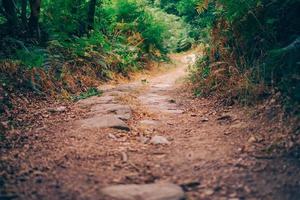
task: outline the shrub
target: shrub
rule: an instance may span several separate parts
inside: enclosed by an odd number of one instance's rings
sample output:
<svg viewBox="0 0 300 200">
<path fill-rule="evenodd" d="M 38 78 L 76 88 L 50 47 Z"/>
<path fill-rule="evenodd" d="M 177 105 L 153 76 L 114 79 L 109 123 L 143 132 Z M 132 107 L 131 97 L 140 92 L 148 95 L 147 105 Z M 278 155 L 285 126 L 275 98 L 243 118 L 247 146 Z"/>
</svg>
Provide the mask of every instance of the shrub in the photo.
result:
<svg viewBox="0 0 300 200">
<path fill-rule="evenodd" d="M 212 87 L 211 92 L 218 90 L 222 90 L 224 95 L 240 97 L 245 96 L 251 100 L 255 96 L 266 95 L 266 91 L 270 92 L 272 90 L 279 91 L 288 99 L 294 102 L 300 102 L 299 93 L 299 83 L 300 69 L 298 65 L 300 58 L 299 46 L 300 24 L 299 20 L 295 20 L 299 15 L 300 2 L 296 0 L 282 1 L 276 0 L 271 2 L 258 0 L 244 1 L 221 0 L 209 1 L 202 0 L 198 5 L 198 10 L 201 11 L 201 15 L 213 16 L 211 20 L 205 22 L 210 32 L 209 36 L 206 40 L 210 43 L 204 58 L 205 62 L 199 62 L 198 67 L 200 87 Z M 203 79 L 201 78 L 208 65 L 210 69 L 210 75 Z M 219 80 L 217 76 L 222 71 L 222 79 L 227 80 L 222 84 L 217 84 Z M 237 72 L 228 74 L 229 67 Z M 214 68 L 215 63 L 227 63 Z M 232 93 L 233 88 L 242 92 Z M 265 87 L 270 88 L 265 91 Z"/>
</svg>

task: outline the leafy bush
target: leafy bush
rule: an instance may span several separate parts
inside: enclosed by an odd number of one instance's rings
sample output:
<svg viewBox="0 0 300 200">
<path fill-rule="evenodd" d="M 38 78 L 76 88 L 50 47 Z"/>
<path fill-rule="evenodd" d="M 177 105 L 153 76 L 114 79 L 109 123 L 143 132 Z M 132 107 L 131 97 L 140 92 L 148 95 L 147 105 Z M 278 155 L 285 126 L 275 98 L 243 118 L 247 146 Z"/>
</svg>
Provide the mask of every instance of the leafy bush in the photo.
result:
<svg viewBox="0 0 300 200">
<path fill-rule="evenodd" d="M 209 44 L 204 57 L 196 66 L 196 72 L 202 93 L 207 93 L 218 91 L 231 98 L 246 99 L 251 102 L 255 97 L 261 97 L 267 95 L 271 90 L 280 91 L 286 98 L 295 102 L 300 102 L 299 93 L 299 81 L 300 71 L 299 65 L 300 55 L 299 47 L 300 23 L 298 19 L 299 15 L 300 2 L 296 0 L 282 1 L 276 0 L 271 2 L 259 0 L 244 1 L 220 0 L 215 0 L 209 1 L 203 0 L 198 3 L 197 8 L 200 12 L 200 16 L 206 16 L 208 20 L 201 19 L 204 24 L 208 29 L 209 33 L 208 37 L 201 41 L 208 41 Z M 210 70 L 210 75 L 203 77 L 208 66 Z"/>
<path fill-rule="evenodd" d="M 110 8 L 108 7 L 115 19 L 115 29 L 120 31 L 130 37 L 138 33 L 141 37 L 142 43 L 139 44 L 141 49 L 142 47 L 149 54 L 152 46 L 153 47 L 163 53 L 166 53 L 166 49 L 162 45 L 164 38 L 164 34 L 166 34 L 166 24 L 162 23 L 162 22 L 155 19 L 152 13 L 147 10 L 145 5 L 134 0 L 118 0 L 114 1 Z"/>
<path fill-rule="evenodd" d="M 90 88 L 85 92 L 80 93 L 78 96 L 73 96 L 72 99 L 73 101 L 77 101 L 79 100 L 88 98 L 94 96 L 99 96 L 103 93 L 97 89 L 98 88 L 92 87 Z"/>
<path fill-rule="evenodd" d="M 166 50 L 170 52 L 174 52 L 182 50 L 185 46 L 189 47 L 186 50 L 192 46 L 190 46 L 194 41 L 188 36 L 190 26 L 186 23 L 179 17 L 175 15 L 171 14 L 168 14 L 160 10 L 160 9 L 148 7 L 146 12 L 150 12 L 153 17 L 153 21 L 156 22 L 157 26 L 160 25 L 160 30 L 162 30 L 160 34 L 158 33 L 156 34 L 161 36 L 159 45 L 160 44 L 164 50 Z"/>
<path fill-rule="evenodd" d="M 25 50 L 21 49 L 16 51 L 16 59 L 21 61 L 21 63 L 29 68 L 39 67 L 43 66 L 46 57 L 46 53 L 44 49 L 41 49 L 33 48 L 31 49 L 27 49 Z"/>
<path fill-rule="evenodd" d="M 109 79 L 114 72 L 126 75 L 131 71 L 143 69 L 150 59 L 166 59 L 168 52 L 190 48 L 192 41 L 188 36 L 187 24 L 177 16 L 167 13 L 160 9 L 156 8 L 150 3 L 145 0 L 115 0 L 111 1 L 75 0 L 43 0 L 40 6 L 38 0 L 18 1 L 9 9 L 2 7 L 3 11 L 0 15 L 0 60 L 1 78 L 5 77 L 7 84 L 18 90 L 32 90 L 39 94 L 54 94 L 61 93 L 66 99 L 79 91 L 83 91 L 88 87 L 92 87 L 99 83 L 99 79 Z M 7 12 L 13 12 L 15 23 L 12 25 Z M 29 18 L 32 14 L 41 12 L 36 16 L 35 23 Z M 34 11 L 32 6 L 35 2 L 39 9 Z M 22 6 L 24 2 L 28 4 L 25 10 Z M 11 66 L 6 69 L 6 65 Z"/>
<path fill-rule="evenodd" d="M 107 50 L 109 47 L 109 45 L 105 39 L 102 33 L 98 31 L 92 31 L 89 36 L 75 37 L 74 38 L 74 39 L 70 41 L 66 41 L 61 43 L 64 47 L 68 48 L 70 52 L 72 52 L 74 55 L 75 56 L 87 57 L 91 57 L 90 52 L 100 51 L 101 53 L 101 50 Z"/>
<path fill-rule="evenodd" d="M 86 1 L 78 0 L 56 0 L 52 1 L 46 1 L 43 3 L 44 9 L 42 13 L 41 23 L 46 29 L 51 38 L 56 39 L 60 39 L 65 40 L 69 39 L 70 36 L 75 35 L 80 36 L 85 31 L 87 14 L 86 10 L 88 5 L 87 5 Z"/>
<path fill-rule="evenodd" d="M 139 19 L 137 18 L 143 17 L 143 9 L 141 8 L 140 7 L 137 1 L 133 0 L 116 0 L 118 1 L 114 1 L 113 8 L 114 13 L 116 17 L 116 20 L 117 22 L 132 23 Z"/>
</svg>

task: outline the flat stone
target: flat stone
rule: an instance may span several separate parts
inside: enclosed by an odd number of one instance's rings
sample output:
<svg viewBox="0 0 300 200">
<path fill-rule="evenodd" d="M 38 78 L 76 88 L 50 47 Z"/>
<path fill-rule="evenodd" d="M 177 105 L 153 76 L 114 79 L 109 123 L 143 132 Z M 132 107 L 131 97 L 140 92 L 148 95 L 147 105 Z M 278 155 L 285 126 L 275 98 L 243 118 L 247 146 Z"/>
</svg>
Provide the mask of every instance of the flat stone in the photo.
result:
<svg viewBox="0 0 300 200">
<path fill-rule="evenodd" d="M 243 122 L 236 122 L 236 123 L 231 125 L 230 128 L 240 129 L 247 128 L 247 123 Z"/>
<path fill-rule="evenodd" d="M 101 91 L 106 92 L 113 90 L 113 89 L 117 87 L 113 85 L 102 85 L 96 88 Z"/>
<path fill-rule="evenodd" d="M 109 132 L 108 136 L 110 139 L 117 140 L 117 138 L 114 134 L 110 133 Z"/>
<path fill-rule="evenodd" d="M 172 85 L 170 84 L 157 84 L 153 85 L 153 87 L 160 88 L 165 88 L 172 87 Z"/>
<path fill-rule="evenodd" d="M 130 107 L 131 106 L 126 105 L 114 104 L 100 104 L 98 105 L 94 105 L 91 109 L 91 111 L 97 114 L 104 114 L 102 115 L 108 114 L 112 114 L 116 115 L 119 119 L 126 120 L 130 119 L 132 116 L 132 111 Z"/>
<path fill-rule="evenodd" d="M 152 94 L 147 94 L 139 97 L 139 98 L 142 102 L 146 102 L 148 104 L 155 104 L 163 102 L 167 102 L 168 97 L 167 96 L 163 96 L 159 94 L 150 93 Z"/>
<path fill-rule="evenodd" d="M 249 143 L 253 143 L 257 142 L 257 138 L 255 136 L 251 136 L 248 140 Z"/>
<path fill-rule="evenodd" d="M 112 103 L 114 102 L 114 98 L 115 97 L 111 96 L 105 95 L 107 96 L 99 96 L 101 97 L 95 96 L 85 99 L 79 100 L 77 103 L 78 106 L 82 108 L 88 108 L 94 105 L 101 104 L 105 104 Z"/>
<path fill-rule="evenodd" d="M 54 112 L 52 113 L 57 112 L 64 112 L 68 109 L 64 106 L 58 106 L 60 107 L 53 108 L 49 108 L 48 111 L 50 112 Z"/>
<path fill-rule="evenodd" d="M 208 122 L 209 120 L 210 119 L 206 117 L 202 117 L 201 120 L 201 122 Z"/>
<path fill-rule="evenodd" d="M 80 123 L 82 128 L 92 128 L 90 129 L 97 128 L 114 128 L 129 131 L 130 129 L 127 124 L 116 116 L 114 115 L 105 115 L 101 116 L 97 116 L 83 120 L 82 120 L 77 123 Z"/>
<path fill-rule="evenodd" d="M 151 138 L 150 143 L 156 145 L 162 145 L 166 144 L 167 145 L 171 143 L 164 137 L 162 136 L 155 135 L 155 136 Z"/>
<path fill-rule="evenodd" d="M 117 91 L 124 92 L 130 92 L 133 88 L 134 90 L 134 85 L 120 85 L 122 86 L 118 86 L 116 89 Z"/>
<path fill-rule="evenodd" d="M 142 120 L 138 123 L 143 126 L 147 126 L 151 127 L 156 126 L 160 123 L 159 122 L 154 120 Z"/>
<path fill-rule="evenodd" d="M 154 184 L 150 184 L 138 185 L 134 184 L 126 185 L 118 185 L 106 187 L 101 190 L 102 194 L 107 197 L 119 200 L 180 200 L 184 199 L 184 193 L 181 187 L 178 186 L 174 184 L 168 183 L 158 183 Z"/>
<path fill-rule="evenodd" d="M 99 103 L 101 103 L 105 104 L 114 102 L 114 97 L 112 96 L 107 96 L 109 95 L 105 96 L 101 96 L 98 100 Z"/>
<path fill-rule="evenodd" d="M 203 193 L 207 196 L 211 196 L 210 195 L 214 194 L 214 190 L 212 189 L 206 189 L 206 191 L 205 189 Z"/>
<path fill-rule="evenodd" d="M 185 112 L 182 110 L 173 109 L 170 109 L 166 110 L 166 112 L 174 114 L 182 114 Z"/>
<path fill-rule="evenodd" d="M 217 120 L 222 121 L 223 120 L 232 121 L 233 120 L 233 116 L 229 115 L 223 115 L 219 117 L 218 116 Z"/>
</svg>

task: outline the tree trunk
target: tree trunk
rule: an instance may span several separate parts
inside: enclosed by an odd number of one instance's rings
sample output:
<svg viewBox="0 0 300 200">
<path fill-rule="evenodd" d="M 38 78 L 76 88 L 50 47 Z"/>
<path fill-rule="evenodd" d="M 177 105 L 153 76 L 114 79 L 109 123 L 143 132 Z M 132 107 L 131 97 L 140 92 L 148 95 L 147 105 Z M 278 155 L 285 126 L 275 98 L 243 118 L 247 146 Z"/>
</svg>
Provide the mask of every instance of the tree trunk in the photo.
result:
<svg viewBox="0 0 300 200">
<path fill-rule="evenodd" d="M 89 7 L 88 15 L 87 20 L 87 31 L 90 31 L 92 28 L 93 30 L 94 24 L 95 13 L 97 0 L 90 0 Z"/>
<path fill-rule="evenodd" d="M 30 32 L 34 37 L 35 33 L 37 38 L 39 41 L 41 37 L 39 25 L 38 21 L 39 21 L 40 10 L 41 0 L 30 0 L 30 5 L 31 13 L 29 21 L 29 26 Z"/>
<path fill-rule="evenodd" d="M 4 9 L 8 24 L 9 24 L 11 31 L 14 31 L 17 25 L 18 20 L 17 16 L 16 7 L 14 0 L 2 0 L 2 4 Z"/>
</svg>

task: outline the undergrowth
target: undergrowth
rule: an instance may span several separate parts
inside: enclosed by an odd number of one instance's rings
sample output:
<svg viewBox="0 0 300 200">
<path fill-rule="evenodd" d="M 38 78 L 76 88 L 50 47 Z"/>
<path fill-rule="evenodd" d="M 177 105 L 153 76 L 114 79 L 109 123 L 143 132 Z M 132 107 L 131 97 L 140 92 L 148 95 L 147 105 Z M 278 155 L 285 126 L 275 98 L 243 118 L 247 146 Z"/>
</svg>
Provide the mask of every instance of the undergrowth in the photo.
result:
<svg viewBox="0 0 300 200">
<path fill-rule="evenodd" d="M 92 1 L 53 0 L 55 1 L 42 1 L 38 22 L 38 26 L 32 27 L 31 20 L 28 16 L 34 12 L 28 4 L 24 11 L 22 2 L 16 1 L 11 9 L 3 8 L 4 14 L 0 12 L 0 100 L 3 99 L 2 112 L 7 106 L 12 93 L 20 91 L 25 92 L 33 92 L 38 95 L 54 96 L 65 99 L 72 99 L 76 94 L 83 93 L 77 98 L 85 98 L 94 92 L 87 89 L 95 87 L 102 82 L 111 79 L 115 72 L 127 77 L 129 73 L 145 68 L 150 60 L 167 61 L 167 53 L 182 50 L 191 46 L 192 40 L 188 35 L 188 25 L 177 16 L 167 13 L 155 7 L 147 1 L 130 0 L 97 1 L 93 8 Z M 30 1 L 30 5 L 39 2 L 37 1 Z M 8 16 L 12 15 L 18 17 L 13 19 Z"/>
<path fill-rule="evenodd" d="M 88 98 L 94 96 L 101 96 L 102 94 L 102 92 L 97 89 L 98 88 L 93 87 L 89 88 L 86 92 L 79 93 L 81 94 L 74 96 L 72 96 L 72 100 L 75 101 L 76 101 Z"/>
<path fill-rule="evenodd" d="M 300 92 L 300 69 L 299 65 L 300 57 L 300 39 L 300 28 L 299 14 L 300 2 L 296 0 L 280 1 L 276 0 L 271 2 L 262 0 L 240 1 L 241 2 L 231 1 L 216 0 L 206 1 L 197 1 L 195 8 L 201 14 L 193 16 L 203 21 L 202 25 L 209 31 L 204 39 L 200 39 L 200 42 L 205 44 L 204 54 L 192 68 L 191 78 L 196 84 L 195 94 L 204 96 L 215 94 L 221 96 L 228 103 L 241 102 L 244 104 L 253 104 L 262 99 L 275 94 L 280 94 L 283 103 L 287 111 L 297 113 L 299 112 Z M 207 18 L 201 18 L 204 14 Z"/>
</svg>

